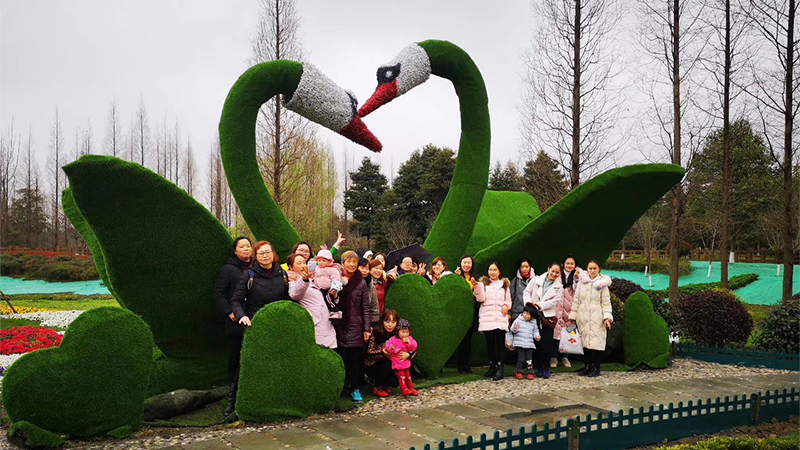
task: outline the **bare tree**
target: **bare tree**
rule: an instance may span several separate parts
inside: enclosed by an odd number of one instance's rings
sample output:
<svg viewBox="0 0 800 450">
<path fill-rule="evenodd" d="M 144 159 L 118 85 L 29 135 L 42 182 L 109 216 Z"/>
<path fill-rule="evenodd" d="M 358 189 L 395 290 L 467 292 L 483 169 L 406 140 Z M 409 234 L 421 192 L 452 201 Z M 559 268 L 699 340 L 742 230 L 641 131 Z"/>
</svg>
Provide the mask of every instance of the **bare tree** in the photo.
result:
<svg viewBox="0 0 800 450">
<path fill-rule="evenodd" d="M 180 170 L 181 165 L 180 162 L 181 158 L 180 143 L 181 138 L 180 127 L 177 117 L 176 119 L 170 148 L 169 146 L 169 162 L 168 164 L 171 170 L 171 175 L 167 176 L 172 182 L 179 186 L 180 186 L 181 171 Z"/>
<path fill-rule="evenodd" d="M 703 11 L 703 6 L 689 0 L 638 0 L 640 26 L 638 32 L 640 44 L 651 63 L 643 68 L 649 72 L 648 86 L 651 108 L 651 120 L 657 131 L 646 134 L 651 143 L 665 150 L 658 159 L 662 160 L 665 153 L 669 156 L 669 162 L 690 169 L 694 156 L 702 144 L 701 133 L 705 125 L 702 118 L 696 114 L 697 106 L 689 101 L 693 95 L 691 78 L 699 62 L 705 43 L 703 32 L 699 18 Z M 676 184 L 671 190 L 669 199 L 672 213 L 670 228 L 670 268 L 669 299 L 678 298 L 679 254 L 683 235 L 682 222 L 686 200 L 684 182 Z"/>
<path fill-rule="evenodd" d="M 521 107 L 524 149 L 529 159 L 534 159 L 538 151 L 544 149 L 556 156 L 562 168 L 569 176 L 571 189 L 577 187 L 583 177 L 589 177 L 613 162 L 614 153 L 624 143 L 626 134 L 616 131 L 624 99 L 623 90 L 615 84 L 621 65 L 611 39 L 622 16 L 619 0 L 541 0 L 534 3 L 537 14 L 543 22 L 524 58 L 527 68 L 524 102 Z"/>
<path fill-rule="evenodd" d="M 53 246 L 56 250 L 59 245 L 59 231 L 61 227 L 62 215 L 60 203 L 61 201 L 61 191 L 66 188 L 66 177 L 61 168 L 66 162 L 65 148 L 65 140 L 59 118 L 59 114 L 58 107 L 56 107 L 54 121 L 50 136 L 50 143 L 49 148 L 50 154 L 48 162 L 48 174 L 51 181 L 52 195 L 50 206 L 52 213 Z M 66 235 L 64 235 L 65 243 L 66 246 Z"/>
<path fill-rule="evenodd" d="M 186 148 L 184 165 L 185 169 L 185 189 L 188 194 L 193 196 L 197 186 L 198 182 L 196 175 L 196 163 L 194 154 L 192 149 L 191 140 L 187 138 L 187 144 Z"/>
<path fill-rule="evenodd" d="M 106 134 L 104 142 L 105 152 L 107 154 L 116 157 L 123 152 L 121 151 L 122 143 L 122 133 L 116 99 L 114 99 L 110 105 L 108 114 Z"/>
<path fill-rule="evenodd" d="M 303 118 L 284 109 L 278 96 L 261 106 L 256 127 L 258 157 L 262 174 L 277 204 L 282 207 L 288 202 L 284 192 L 284 185 L 291 182 L 286 178 L 293 177 L 303 177 L 302 172 L 291 173 L 290 167 L 297 164 L 304 149 L 294 141 L 307 139 L 312 130 L 308 122 Z M 298 35 L 299 22 L 294 0 L 260 0 L 260 17 L 256 34 L 252 41 L 252 55 L 249 62 L 253 65 L 264 62 L 281 59 L 301 60 L 302 51 Z"/>
<path fill-rule="evenodd" d="M 728 287 L 728 255 L 730 244 L 730 223 L 731 210 L 730 202 L 732 181 L 731 176 L 732 169 L 730 165 L 731 141 L 730 130 L 731 118 L 731 104 L 742 91 L 735 87 L 743 83 L 734 83 L 734 78 L 738 78 L 748 58 L 747 51 L 747 24 L 743 13 L 736 3 L 732 5 L 731 0 L 706 0 L 706 12 L 703 16 L 703 22 L 710 35 L 709 55 L 701 60 L 701 65 L 712 81 L 707 88 L 711 96 L 710 107 L 703 110 L 716 121 L 721 121 L 722 131 L 723 162 L 722 167 L 722 216 L 720 224 L 710 224 L 710 227 L 720 227 L 720 245 L 721 281 L 723 289 Z"/>
<path fill-rule="evenodd" d="M 19 161 L 20 152 L 19 145 L 19 138 L 15 137 L 14 133 L 13 118 L 9 129 L 0 135 L 0 232 L 0 242 L 7 244 L 9 240 L 10 208 L 15 188 L 16 174 Z"/>
<path fill-rule="evenodd" d="M 144 167 L 148 160 L 151 147 L 151 140 L 149 124 L 149 120 L 144 101 L 143 96 L 140 96 L 140 102 L 135 115 L 132 130 L 132 143 L 135 154 L 131 159 Z"/>
<path fill-rule="evenodd" d="M 755 102 L 765 140 L 774 160 L 783 176 L 783 246 L 782 256 L 784 268 L 782 297 L 786 299 L 792 297 L 794 246 L 794 237 L 797 232 L 797 222 L 792 210 L 794 192 L 793 185 L 793 166 L 796 162 L 798 139 L 793 133 L 800 106 L 795 96 L 800 86 L 800 81 L 793 76 L 794 69 L 799 57 L 796 20 L 797 9 L 796 0 L 748 0 L 746 10 L 755 29 L 762 39 L 765 50 L 759 53 L 762 57 L 752 63 L 753 84 L 745 90 Z"/>
</svg>

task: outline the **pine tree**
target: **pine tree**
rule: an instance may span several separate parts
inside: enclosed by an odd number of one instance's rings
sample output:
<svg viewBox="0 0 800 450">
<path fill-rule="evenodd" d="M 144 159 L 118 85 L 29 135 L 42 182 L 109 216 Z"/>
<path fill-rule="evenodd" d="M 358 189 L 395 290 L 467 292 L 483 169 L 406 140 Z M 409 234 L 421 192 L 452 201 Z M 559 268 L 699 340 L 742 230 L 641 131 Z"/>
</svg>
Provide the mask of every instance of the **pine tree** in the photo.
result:
<svg viewBox="0 0 800 450">
<path fill-rule="evenodd" d="M 537 200 L 539 207 L 542 212 L 560 200 L 568 191 L 568 184 L 563 174 L 559 169 L 559 163 L 548 155 L 543 151 L 539 151 L 535 160 L 530 160 L 526 162 L 523 175 L 524 190 L 529 193 Z"/>
<path fill-rule="evenodd" d="M 361 235 L 371 238 L 380 232 L 382 198 L 388 187 L 387 178 L 380 171 L 380 166 L 372 162 L 369 158 L 365 157 L 357 170 L 349 173 L 351 183 L 348 190 L 344 192 L 344 208 L 352 213 L 353 217 L 358 223 L 358 231 Z"/>
</svg>

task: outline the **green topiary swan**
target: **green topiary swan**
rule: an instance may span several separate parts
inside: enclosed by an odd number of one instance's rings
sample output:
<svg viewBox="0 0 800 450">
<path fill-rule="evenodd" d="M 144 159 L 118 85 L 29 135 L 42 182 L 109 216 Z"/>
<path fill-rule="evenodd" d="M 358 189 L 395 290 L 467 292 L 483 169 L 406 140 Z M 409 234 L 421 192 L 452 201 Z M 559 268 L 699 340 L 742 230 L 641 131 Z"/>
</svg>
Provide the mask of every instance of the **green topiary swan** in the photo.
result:
<svg viewBox="0 0 800 450">
<path fill-rule="evenodd" d="M 459 100 L 461 119 L 461 135 L 455 169 L 450 190 L 423 246 L 433 255 L 443 257 L 453 268 L 467 248 L 476 251 L 475 260 L 478 270 L 485 270 L 491 261 L 498 261 L 506 274 L 511 274 L 522 259 L 528 259 L 537 271 L 542 271 L 550 261 L 558 261 L 571 252 L 579 262 L 594 259 L 604 261 L 627 231 L 644 212 L 682 178 L 684 171 L 679 166 L 662 164 L 628 166 L 612 170 L 593 179 L 575 189 L 543 214 L 538 215 L 538 209 L 518 200 L 519 193 L 493 192 L 486 196 L 490 162 L 490 126 L 487 95 L 480 71 L 466 52 L 449 41 L 427 40 L 404 48 L 392 61 L 379 67 L 377 74 L 378 88 L 358 112 L 363 117 L 427 80 L 431 74 L 440 76 L 452 82 Z M 475 229 L 476 219 L 483 218 L 480 229 Z M 497 211 L 497 205 L 507 206 L 504 211 Z M 483 207 L 494 211 L 479 214 Z"/>
</svg>

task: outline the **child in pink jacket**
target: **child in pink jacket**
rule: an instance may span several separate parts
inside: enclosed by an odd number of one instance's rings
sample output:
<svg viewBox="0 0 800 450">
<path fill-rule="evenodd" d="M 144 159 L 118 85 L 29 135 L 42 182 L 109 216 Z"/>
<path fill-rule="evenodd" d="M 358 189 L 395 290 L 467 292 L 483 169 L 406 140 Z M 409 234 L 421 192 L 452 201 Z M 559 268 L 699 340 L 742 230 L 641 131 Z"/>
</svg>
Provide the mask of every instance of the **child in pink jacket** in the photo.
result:
<svg viewBox="0 0 800 450">
<path fill-rule="evenodd" d="M 411 355 L 417 350 L 417 342 L 410 336 L 411 332 L 410 323 L 404 319 L 399 319 L 397 326 L 397 334 L 385 342 L 384 348 L 392 364 L 392 368 L 398 379 L 400 389 L 403 396 L 413 395 L 417 397 L 418 393 L 414 388 L 409 371 L 411 364 L 411 357 L 404 359 L 400 359 L 400 353 L 405 352 Z"/>
</svg>

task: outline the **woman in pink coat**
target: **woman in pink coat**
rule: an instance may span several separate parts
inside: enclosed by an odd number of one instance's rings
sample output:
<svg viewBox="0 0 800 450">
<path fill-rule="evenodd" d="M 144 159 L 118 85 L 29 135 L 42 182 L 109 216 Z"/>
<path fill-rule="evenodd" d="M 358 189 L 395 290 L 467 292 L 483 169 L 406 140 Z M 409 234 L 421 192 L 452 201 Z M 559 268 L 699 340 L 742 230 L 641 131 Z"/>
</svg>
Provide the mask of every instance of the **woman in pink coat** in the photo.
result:
<svg viewBox="0 0 800 450">
<path fill-rule="evenodd" d="M 480 305 L 478 322 L 479 322 L 478 330 L 484 334 L 487 342 L 487 351 L 490 362 L 489 371 L 484 375 L 496 381 L 502 380 L 504 375 L 505 345 L 505 335 L 508 330 L 508 313 L 512 305 L 510 291 L 510 281 L 506 278 L 500 279 L 500 270 L 497 264 L 493 262 L 489 265 L 488 272 L 489 276 L 481 278 L 474 288 L 477 301 Z"/>
<path fill-rule="evenodd" d="M 556 307 L 556 315 L 557 323 L 554 329 L 554 340 L 560 341 L 561 330 L 565 327 L 569 317 L 574 299 L 575 289 L 579 281 L 581 269 L 577 267 L 573 256 L 569 255 L 564 261 L 561 266 L 561 277 L 563 289 L 563 297 Z M 550 359 L 550 368 L 556 368 L 559 362 L 557 359 L 558 353 L 558 345 L 556 345 L 556 351 Z M 572 367 L 567 354 L 561 354 L 560 364 L 564 367 Z"/>
<path fill-rule="evenodd" d="M 335 349 L 337 345 L 336 333 L 330 320 L 330 315 L 321 291 L 311 279 L 303 254 L 291 254 L 287 260 L 289 283 L 289 296 L 296 301 L 309 312 L 314 322 L 316 343 L 322 346 Z"/>
</svg>

